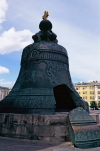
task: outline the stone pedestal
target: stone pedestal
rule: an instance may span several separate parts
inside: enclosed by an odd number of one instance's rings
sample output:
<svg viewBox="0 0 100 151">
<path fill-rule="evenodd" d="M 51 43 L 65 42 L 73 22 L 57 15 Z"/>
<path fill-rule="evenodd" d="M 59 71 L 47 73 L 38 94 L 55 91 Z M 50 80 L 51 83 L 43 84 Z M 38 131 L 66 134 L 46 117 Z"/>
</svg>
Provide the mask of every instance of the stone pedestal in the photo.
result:
<svg viewBox="0 0 100 151">
<path fill-rule="evenodd" d="M 13 137 L 27 139 L 40 140 L 57 141 L 63 142 L 68 141 L 69 141 L 68 123 L 68 113 L 62 112 L 64 113 L 52 113 L 44 114 L 46 113 L 40 114 L 21 114 L 5 113 L 1 113 L 0 116 L 0 135 L 2 136 L 9 137 Z"/>
</svg>

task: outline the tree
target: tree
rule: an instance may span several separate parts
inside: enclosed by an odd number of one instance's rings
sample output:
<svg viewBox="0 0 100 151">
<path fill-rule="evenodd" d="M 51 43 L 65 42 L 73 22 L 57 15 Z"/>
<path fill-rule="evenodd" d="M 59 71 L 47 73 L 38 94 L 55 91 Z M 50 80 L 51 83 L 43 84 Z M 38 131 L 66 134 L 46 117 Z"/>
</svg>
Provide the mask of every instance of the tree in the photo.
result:
<svg viewBox="0 0 100 151">
<path fill-rule="evenodd" d="M 100 109 L 100 101 L 98 101 L 98 106 Z"/>
<path fill-rule="evenodd" d="M 98 109 L 97 106 L 97 105 L 96 101 L 91 101 L 90 104 L 90 108 L 97 109 Z"/>
</svg>

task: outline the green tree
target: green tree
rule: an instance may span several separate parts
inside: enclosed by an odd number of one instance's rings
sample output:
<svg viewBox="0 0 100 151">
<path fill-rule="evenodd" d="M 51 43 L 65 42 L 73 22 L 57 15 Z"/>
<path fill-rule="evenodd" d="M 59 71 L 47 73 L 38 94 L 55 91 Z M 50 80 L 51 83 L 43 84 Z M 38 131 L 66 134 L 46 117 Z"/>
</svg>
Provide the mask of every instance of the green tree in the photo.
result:
<svg viewBox="0 0 100 151">
<path fill-rule="evenodd" d="M 97 106 L 97 105 L 96 101 L 91 101 L 90 104 L 90 108 L 97 109 L 98 109 Z"/>
<path fill-rule="evenodd" d="M 98 106 L 100 109 L 100 101 L 98 101 Z"/>
</svg>

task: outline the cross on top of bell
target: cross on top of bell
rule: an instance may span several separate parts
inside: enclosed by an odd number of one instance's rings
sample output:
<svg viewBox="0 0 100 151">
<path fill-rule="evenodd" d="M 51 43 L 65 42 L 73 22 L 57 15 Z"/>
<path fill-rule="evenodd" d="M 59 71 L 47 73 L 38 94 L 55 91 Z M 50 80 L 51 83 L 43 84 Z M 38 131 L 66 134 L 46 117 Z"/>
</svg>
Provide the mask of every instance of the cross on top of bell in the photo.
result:
<svg viewBox="0 0 100 151">
<path fill-rule="evenodd" d="M 47 11 L 45 11 L 43 17 L 42 15 L 42 19 L 47 20 L 48 16 L 49 16 L 49 12 Z"/>
</svg>

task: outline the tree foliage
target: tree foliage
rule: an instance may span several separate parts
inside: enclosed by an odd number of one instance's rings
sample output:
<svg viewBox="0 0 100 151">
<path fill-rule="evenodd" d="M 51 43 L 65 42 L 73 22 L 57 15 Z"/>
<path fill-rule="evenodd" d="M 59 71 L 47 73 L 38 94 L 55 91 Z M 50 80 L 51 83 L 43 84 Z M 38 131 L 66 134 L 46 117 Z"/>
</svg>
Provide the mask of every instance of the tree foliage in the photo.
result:
<svg viewBox="0 0 100 151">
<path fill-rule="evenodd" d="M 91 101 L 90 104 L 90 108 L 97 109 L 97 105 L 96 101 Z"/>
<path fill-rule="evenodd" d="M 100 109 L 100 101 L 98 101 L 98 106 Z"/>
</svg>

